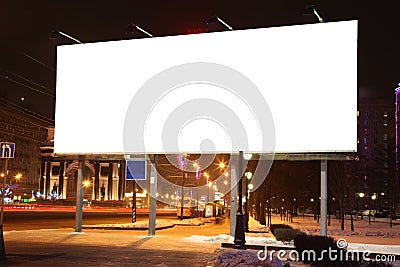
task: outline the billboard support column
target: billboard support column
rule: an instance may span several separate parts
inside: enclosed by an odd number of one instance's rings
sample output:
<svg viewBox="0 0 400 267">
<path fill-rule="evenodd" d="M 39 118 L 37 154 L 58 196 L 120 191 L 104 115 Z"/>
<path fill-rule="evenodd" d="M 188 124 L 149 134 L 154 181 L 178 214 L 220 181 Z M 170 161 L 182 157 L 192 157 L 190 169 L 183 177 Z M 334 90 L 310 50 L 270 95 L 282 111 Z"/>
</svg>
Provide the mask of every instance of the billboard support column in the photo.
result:
<svg viewBox="0 0 400 267">
<path fill-rule="evenodd" d="M 75 232 L 82 232 L 82 220 L 83 206 L 84 190 L 83 181 L 85 165 L 85 157 L 80 155 L 78 165 L 77 185 L 76 204 L 75 225 Z"/>
<path fill-rule="evenodd" d="M 320 225 L 320 235 L 323 236 L 327 236 L 327 160 L 321 160 L 321 191 L 320 212 L 321 216 Z"/>
<path fill-rule="evenodd" d="M 157 183 L 157 175 L 158 175 L 157 171 L 158 159 L 158 155 L 154 155 L 154 167 L 152 167 L 152 170 L 150 176 L 150 198 L 149 219 L 149 227 L 148 236 L 155 236 L 156 220 L 156 203 Z"/>
</svg>

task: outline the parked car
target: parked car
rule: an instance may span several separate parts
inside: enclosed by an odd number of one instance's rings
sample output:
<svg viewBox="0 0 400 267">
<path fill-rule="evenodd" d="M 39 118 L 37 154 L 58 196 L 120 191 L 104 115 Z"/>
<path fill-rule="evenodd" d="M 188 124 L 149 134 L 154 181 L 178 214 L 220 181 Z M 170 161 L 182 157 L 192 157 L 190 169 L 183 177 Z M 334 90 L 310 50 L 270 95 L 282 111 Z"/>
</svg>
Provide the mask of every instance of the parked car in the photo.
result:
<svg viewBox="0 0 400 267">
<path fill-rule="evenodd" d="M 381 211 L 377 211 L 375 215 L 376 218 L 386 218 L 390 215 L 390 211 L 388 210 L 379 210 Z"/>
<path fill-rule="evenodd" d="M 377 211 L 375 210 L 364 210 L 362 213 L 363 216 L 368 216 L 370 213 L 371 216 L 375 215 Z"/>
</svg>

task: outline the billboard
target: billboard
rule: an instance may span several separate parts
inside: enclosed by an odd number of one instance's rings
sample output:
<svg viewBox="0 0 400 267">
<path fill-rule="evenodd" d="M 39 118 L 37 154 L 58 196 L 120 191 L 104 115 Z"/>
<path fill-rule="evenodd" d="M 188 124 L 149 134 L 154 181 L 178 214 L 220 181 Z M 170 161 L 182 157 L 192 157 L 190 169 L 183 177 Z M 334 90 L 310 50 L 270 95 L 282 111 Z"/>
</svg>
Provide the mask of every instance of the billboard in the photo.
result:
<svg viewBox="0 0 400 267">
<path fill-rule="evenodd" d="M 57 50 L 57 74 L 54 153 L 59 154 L 100 154 L 104 153 L 131 154 L 149 154 L 186 152 L 191 153 L 226 153 L 240 151 L 255 153 L 355 152 L 357 147 L 357 20 L 327 23 L 173 36 L 59 46 Z"/>
</svg>

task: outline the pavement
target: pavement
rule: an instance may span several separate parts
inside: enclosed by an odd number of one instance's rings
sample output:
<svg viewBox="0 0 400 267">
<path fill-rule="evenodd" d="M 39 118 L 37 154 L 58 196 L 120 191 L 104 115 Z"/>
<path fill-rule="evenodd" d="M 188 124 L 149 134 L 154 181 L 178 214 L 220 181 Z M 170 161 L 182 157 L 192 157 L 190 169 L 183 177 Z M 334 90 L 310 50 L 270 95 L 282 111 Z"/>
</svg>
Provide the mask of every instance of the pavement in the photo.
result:
<svg viewBox="0 0 400 267">
<path fill-rule="evenodd" d="M 147 230 L 130 231 L 120 230 L 86 230 L 82 233 L 76 233 L 71 229 L 47 229 L 43 230 L 11 231 L 4 233 L 7 261 L 0 262 L 0 266 L 49 266 L 53 265 L 60 266 L 197 266 L 202 267 L 211 265 L 215 258 L 215 251 L 220 247 L 220 243 L 202 243 L 184 242 L 184 235 L 162 232 L 170 229 L 157 231 L 154 237 L 147 236 Z M 182 229 L 183 232 L 188 232 L 188 229 Z"/>
<path fill-rule="evenodd" d="M 0 261 L 0 266 L 122 266 L 178 266 L 182 267 L 187 266 L 202 267 L 213 266 L 216 258 L 221 249 L 221 241 L 217 239 L 210 242 L 191 241 L 189 237 L 194 235 L 215 236 L 220 234 L 229 235 L 229 218 L 222 221 L 206 220 L 202 224 L 198 223 L 199 219 L 190 219 L 182 221 L 173 221 L 174 226 L 157 230 L 155 237 L 149 237 L 147 229 L 133 229 L 122 225 L 118 228 L 115 224 L 84 228 L 82 233 L 77 233 L 71 228 L 15 231 L 4 231 L 4 237 L 7 261 Z M 259 224 L 251 219 L 251 227 L 255 224 Z M 160 225 L 164 226 L 167 222 L 159 221 Z"/>
<path fill-rule="evenodd" d="M 0 261 L 0 266 L 133 266 L 158 266 L 162 267 L 175 266 L 197 266 L 202 267 L 213 266 L 216 258 L 221 251 L 221 240 L 216 239 L 215 242 L 202 242 L 194 241 L 188 237 L 196 235 L 211 236 L 216 236 L 220 234 L 229 235 L 229 219 L 220 222 L 205 223 L 198 226 L 194 223 L 181 223 L 169 228 L 156 231 L 156 236 L 150 238 L 146 229 L 138 229 L 134 231 L 124 230 L 110 230 L 103 226 L 98 229 L 84 229 L 82 233 L 76 233 L 72 228 L 14 231 L 4 231 L 4 237 L 7 261 Z M 265 228 L 251 218 L 250 223 L 250 229 L 254 229 L 256 233 L 246 234 L 246 236 L 254 236 L 273 237 Z M 306 266 L 300 263 L 295 264 L 291 266 Z"/>
</svg>

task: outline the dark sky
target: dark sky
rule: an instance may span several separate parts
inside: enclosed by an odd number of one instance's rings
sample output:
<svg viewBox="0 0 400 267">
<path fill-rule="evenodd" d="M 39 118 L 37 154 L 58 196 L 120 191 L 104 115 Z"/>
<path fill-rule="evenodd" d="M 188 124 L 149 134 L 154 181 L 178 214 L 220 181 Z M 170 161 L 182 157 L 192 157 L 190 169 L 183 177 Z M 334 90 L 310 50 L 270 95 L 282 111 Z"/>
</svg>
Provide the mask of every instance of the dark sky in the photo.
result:
<svg viewBox="0 0 400 267">
<path fill-rule="evenodd" d="M 63 31 L 84 42 L 92 42 L 146 37 L 141 33 L 127 34 L 127 25 L 133 22 L 157 36 L 185 34 L 190 32 L 207 30 L 206 20 L 213 15 L 217 15 L 237 29 L 243 29 L 312 23 L 317 23 L 315 16 L 304 16 L 303 11 L 306 3 L 313 3 L 326 22 L 355 19 L 359 19 L 359 63 L 358 76 L 360 96 L 394 98 L 394 89 L 400 81 L 400 18 L 396 1 L 365 1 L 347 0 L 303 1 L 288 0 L 222 1 L 215 0 L 193 1 L 143 1 L 55 0 L 2 0 L 0 10 L 0 105 L 18 105 L 30 111 L 50 118 L 54 118 L 56 45 L 73 43 L 65 38 L 50 39 L 51 31 L 57 29 Z M 208 31 L 225 30 L 221 25 L 209 26 Z"/>
</svg>

